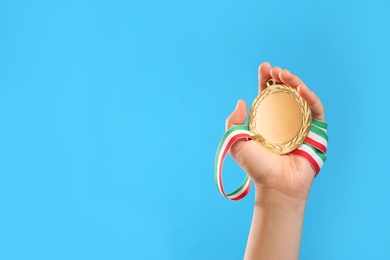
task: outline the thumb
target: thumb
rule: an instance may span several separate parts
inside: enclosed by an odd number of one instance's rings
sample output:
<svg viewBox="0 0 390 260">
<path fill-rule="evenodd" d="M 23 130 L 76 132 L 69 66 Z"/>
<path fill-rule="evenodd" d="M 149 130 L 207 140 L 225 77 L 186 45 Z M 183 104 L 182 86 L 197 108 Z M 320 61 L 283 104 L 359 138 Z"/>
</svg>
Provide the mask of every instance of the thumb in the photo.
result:
<svg viewBox="0 0 390 260">
<path fill-rule="evenodd" d="M 273 154 L 261 147 L 260 145 L 253 141 L 238 140 L 231 148 L 229 151 L 229 153 L 234 160 L 255 180 L 260 178 L 264 173 L 268 172 L 271 167 L 275 165 L 276 158 L 278 155 Z M 247 103 L 243 100 L 239 100 L 234 111 L 230 115 L 226 120 L 226 130 L 227 130 L 236 125 L 243 125 L 245 122 L 247 114 Z"/>
<path fill-rule="evenodd" d="M 243 100 L 239 100 L 237 103 L 235 110 L 232 112 L 226 120 L 226 130 L 227 130 L 236 125 L 240 125 L 244 124 L 246 119 L 247 113 L 247 105 L 245 101 Z"/>
</svg>

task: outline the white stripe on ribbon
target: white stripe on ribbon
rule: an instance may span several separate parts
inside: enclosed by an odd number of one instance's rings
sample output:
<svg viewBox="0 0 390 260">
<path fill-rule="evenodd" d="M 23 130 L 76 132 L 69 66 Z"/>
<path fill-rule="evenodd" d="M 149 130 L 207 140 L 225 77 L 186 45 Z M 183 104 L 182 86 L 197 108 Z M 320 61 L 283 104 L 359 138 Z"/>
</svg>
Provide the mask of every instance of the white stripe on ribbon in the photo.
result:
<svg viewBox="0 0 390 260">
<path fill-rule="evenodd" d="M 326 139 L 319 135 L 311 131 L 310 131 L 308 135 L 308 137 L 314 140 L 319 143 L 323 144 L 326 148 L 327 147 L 328 143 Z"/>
</svg>

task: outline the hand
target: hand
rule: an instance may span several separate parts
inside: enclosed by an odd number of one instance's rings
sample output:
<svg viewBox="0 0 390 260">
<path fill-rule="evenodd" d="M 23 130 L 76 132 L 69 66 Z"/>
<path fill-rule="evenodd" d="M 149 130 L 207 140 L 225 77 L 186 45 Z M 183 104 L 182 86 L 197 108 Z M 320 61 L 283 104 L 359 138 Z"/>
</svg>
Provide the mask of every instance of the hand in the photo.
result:
<svg viewBox="0 0 390 260">
<path fill-rule="evenodd" d="M 249 175 L 255 183 L 256 189 L 277 191 L 294 198 L 302 199 L 306 200 L 308 196 L 311 185 L 315 175 L 315 172 L 308 162 L 303 158 L 291 155 L 277 155 L 265 149 L 254 141 L 238 141 L 231 147 L 230 154 L 232 157 Z M 283 83 L 297 89 L 301 97 L 306 100 L 312 112 L 312 117 L 320 120 L 324 120 L 324 108 L 319 98 L 303 83 L 301 79 L 291 73 L 287 70 L 283 70 L 279 67 L 272 68 L 270 64 L 266 62 L 260 65 L 258 70 L 259 84 L 259 93 L 266 88 L 266 82 L 273 77 L 278 83 Z M 244 100 L 239 100 L 235 109 L 226 121 L 226 130 L 236 125 L 244 125 L 247 114 L 247 106 Z"/>
</svg>

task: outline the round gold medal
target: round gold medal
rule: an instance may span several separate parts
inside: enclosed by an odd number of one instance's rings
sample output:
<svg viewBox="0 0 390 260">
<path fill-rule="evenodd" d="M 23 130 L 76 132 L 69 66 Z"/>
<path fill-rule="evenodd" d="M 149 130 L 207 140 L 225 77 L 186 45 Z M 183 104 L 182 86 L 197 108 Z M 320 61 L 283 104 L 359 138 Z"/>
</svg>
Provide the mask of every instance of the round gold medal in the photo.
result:
<svg viewBox="0 0 390 260">
<path fill-rule="evenodd" d="M 278 84 L 272 79 L 267 82 L 267 88 L 258 95 L 254 101 L 251 107 L 249 119 L 249 127 L 251 132 L 254 133 L 253 140 L 272 152 L 278 154 L 287 154 L 299 147 L 303 142 L 310 130 L 311 124 L 311 111 L 306 101 L 301 98 L 296 89 L 284 84 Z"/>
</svg>

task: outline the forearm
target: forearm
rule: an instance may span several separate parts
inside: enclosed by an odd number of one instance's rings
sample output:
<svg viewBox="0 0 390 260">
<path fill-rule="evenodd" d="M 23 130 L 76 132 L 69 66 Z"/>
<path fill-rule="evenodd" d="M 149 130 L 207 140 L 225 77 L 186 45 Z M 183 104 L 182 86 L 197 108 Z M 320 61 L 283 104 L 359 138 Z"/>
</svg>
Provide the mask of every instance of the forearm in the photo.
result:
<svg viewBox="0 0 390 260">
<path fill-rule="evenodd" d="M 287 260 L 292 259 L 298 259 L 300 246 L 306 200 L 301 197 L 297 198 L 281 192 L 274 189 L 256 188 L 255 204 L 252 223 L 246 249 L 245 256 L 245 260 L 264 259 L 270 260 L 279 259 Z"/>
</svg>

